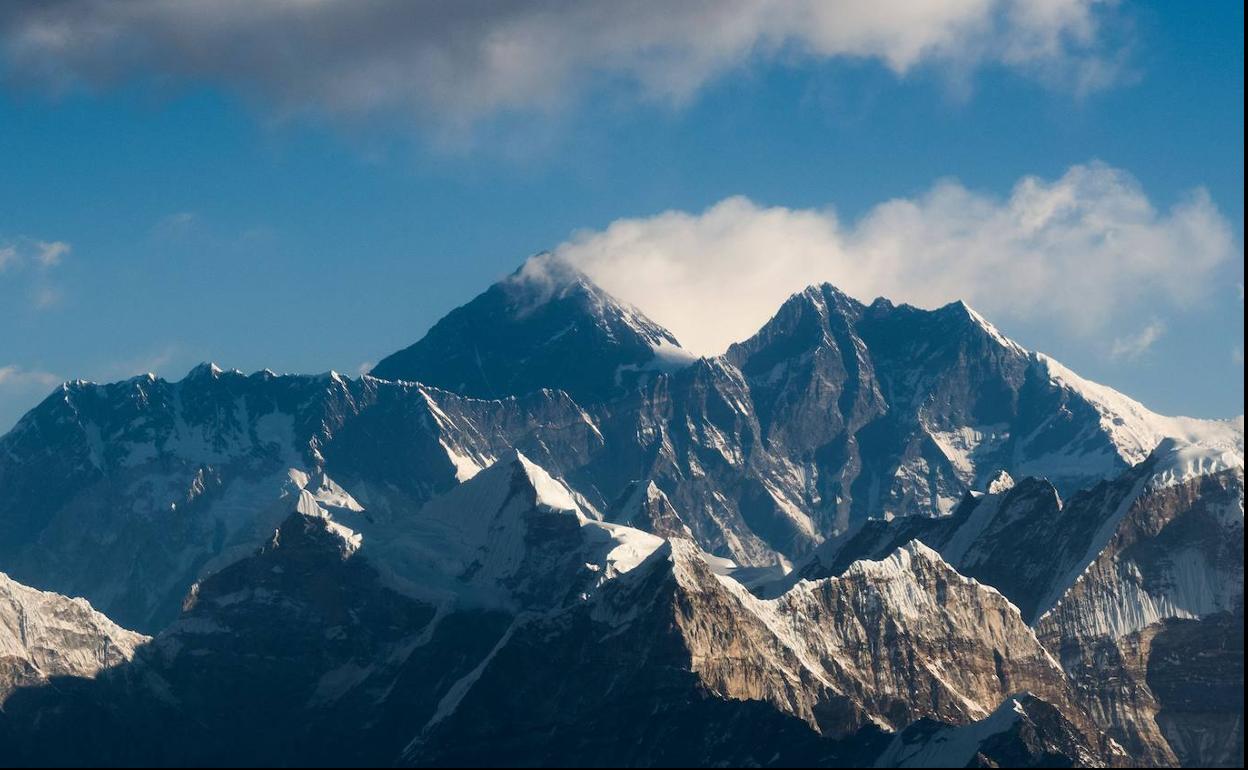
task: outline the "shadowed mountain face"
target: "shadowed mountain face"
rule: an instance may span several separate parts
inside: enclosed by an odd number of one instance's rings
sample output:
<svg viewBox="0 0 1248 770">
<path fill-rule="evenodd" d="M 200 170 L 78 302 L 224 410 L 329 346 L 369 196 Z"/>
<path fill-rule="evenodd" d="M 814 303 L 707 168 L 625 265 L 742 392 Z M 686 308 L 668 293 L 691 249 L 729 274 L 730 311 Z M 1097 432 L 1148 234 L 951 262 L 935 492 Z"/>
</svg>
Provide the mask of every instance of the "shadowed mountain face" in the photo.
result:
<svg viewBox="0 0 1248 770">
<path fill-rule="evenodd" d="M 1224 423 L 1163 417 L 1012 342 L 961 302 L 930 311 L 878 300 L 867 306 L 824 284 L 793 295 L 758 333 L 713 359 L 687 356 L 669 333 L 566 267 L 541 256 L 449 316 L 364 378 L 232 373 L 204 364 L 176 383 L 149 376 L 107 385 L 67 382 L 0 440 L 0 570 L 12 577 L 1 597 L 0 696 L 0 763 L 141 764 L 899 764 L 1242 764 L 1243 477 L 1243 419 Z"/>
<path fill-rule="evenodd" d="M 614 299 L 572 268 L 547 257 L 535 257 L 514 274 L 440 320 L 419 342 L 380 361 L 370 373 L 377 378 L 420 382 L 477 398 L 495 398 L 525 394 L 545 388 L 562 390 L 584 404 L 613 398 L 646 376 L 687 364 L 692 358 L 668 332 L 631 307 Z"/>
<path fill-rule="evenodd" d="M 898 729 L 920 718 L 961 725 L 987 716 L 1012 687 L 1038 692 L 1068 715 L 1080 745 L 1098 745 L 1095 729 L 1075 703 L 1061 669 L 999 593 L 961 577 L 922 544 L 912 543 L 881 561 L 857 563 L 845 576 L 805 585 L 774 602 L 762 602 L 724 576 L 688 541 L 676 540 L 609 564 L 606 581 L 552 612 L 545 597 L 518 592 L 511 607 L 486 609 L 472 589 L 434 605 L 394 588 L 409 573 L 389 543 L 377 549 L 303 499 L 262 549 L 196 585 L 180 618 L 133 659 L 92 679 L 57 680 L 57 687 L 20 690 L 7 702 L 0 724 L 12 760 L 23 762 L 225 764 L 519 764 L 822 763 L 861 764 L 887 743 L 880 728 Z M 541 475 L 476 483 L 476 500 L 509 489 L 493 520 L 577 523 L 575 512 L 554 510 Z M 559 572 L 560 560 L 543 555 L 544 541 L 524 536 L 516 572 L 490 582 L 503 591 Z M 494 564 L 460 570 L 457 561 L 446 576 L 469 582 Z M 645 535 L 616 533 L 612 552 Z M 844 613 L 840 623 L 809 622 Z"/>
</svg>

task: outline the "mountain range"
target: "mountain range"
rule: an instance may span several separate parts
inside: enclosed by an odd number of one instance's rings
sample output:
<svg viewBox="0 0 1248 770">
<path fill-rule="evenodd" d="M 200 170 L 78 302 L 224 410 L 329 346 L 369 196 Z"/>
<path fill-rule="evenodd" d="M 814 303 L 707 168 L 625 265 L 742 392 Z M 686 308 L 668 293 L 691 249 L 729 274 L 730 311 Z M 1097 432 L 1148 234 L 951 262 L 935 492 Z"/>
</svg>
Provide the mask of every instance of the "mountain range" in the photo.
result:
<svg viewBox="0 0 1248 770">
<path fill-rule="evenodd" d="M 792 295 L 758 333 L 712 358 L 689 354 L 667 330 L 549 255 L 538 255 L 363 376 L 247 374 L 203 364 L 175 383 L 149 375 L 104 385 L 79 381 L 62 384 L 0 441 L 0 764 L 411 765 L 1243 766 L 1243 422 L 1165 417 L 1012 341 L 961 301 L 929 311 L 880 299 L 865 305 L 825 283 Z"/>
</svg>

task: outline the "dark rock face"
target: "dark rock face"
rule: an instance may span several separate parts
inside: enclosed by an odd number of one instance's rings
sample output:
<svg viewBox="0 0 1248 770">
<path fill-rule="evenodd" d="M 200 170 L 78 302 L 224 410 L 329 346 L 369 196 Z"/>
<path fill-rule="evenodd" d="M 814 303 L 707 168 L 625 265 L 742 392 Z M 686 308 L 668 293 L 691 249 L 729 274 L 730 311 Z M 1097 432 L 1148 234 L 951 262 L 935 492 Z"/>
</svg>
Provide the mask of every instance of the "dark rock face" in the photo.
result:
<svg viewBox="0 0 1248 770">
<path fill-rule="evenodd" d="M 194 588 L 181 617 L 128 665 L 111 669 L 95 680 L 57 680 L 57 689 L 22 690 L 13 696 L 0 723 L 12 739 L 3 761 L 35 764 L 322 765 L 392 762 L 405 739 L 408 719 L 432 712 L 442 694 L 486 653 L 503 630 L 492 613 L 467 613 L 435 626 L 436 610 L 385 587 L 374 570 L 323 518 L 294 512 L 255 556 L 235 563 Z"/>
<path fill-rule="evenodd" d="M 779 763 L 826 755 L 825 761 L 854 761 L 881 747 L 877 725 L 905 725 L 922 717 L 962 723 L 986 715 L 1010 685 L 1044 690 L 1092 729 L 1070 698 L 1062 672 L 1000 596 L 959 577 L 921 547 L 857 569 L 851 577 L 816 584 L 768 607 L 716 577 L 689 544 L 674 540 L 671 547 L 604 589 L 590 604 L 552 618 L 535 618 L 518 624 L 453 712 L 428 724 L 405 755 L 412 764 L 571 763 L 665 764 L 676 760 Z M 733 732 L 741 719 L 759 720 L 747 737 Z M 917 608 L 926 601 L 944 608 L 928 615 Z M 550 698 L 532 699 L 531 692 L 551 688 Z M 940 632 L 951 626 L 961 629 L 947 637 Z"/>
<path fill-rule="evenodd" d="M 527 394 L 544 388 L 561 389 L 584 404 L 610 399 L 644 376 L 669 367 L 668 353 L 683 363 L 690 359 L 670 333 L 644 317 L 638 311 L 612 298 L 571 267 L 539 256 L 464 306 L 445 316 L 419 342 L 380 361 L 370 374 L 381 379 L 420 382 L 473 397 L 488 399 Z"/>
<path fill-rule="evenodd" d="M 587 599 L 554 613 L 521 609 L 514 614 L 447 605 L 437 609 L 388 588 L 353 535 L 322 515 L 296 511 L 257 553 L 220 571 L 192 590 L 182 617 L 129 664 L 111 669 L 95 680 L 59 680 L 56 688 L 21 690 L 10 699 L 0 723 L 7 748 L 0 758 L 18 763 L 325 764 L 381 763 L 446 764 L 781 764 L 810 762 L 849 766 L 866 762 L 888 742 L 878 727 L 929 718 L 962 723 L 983 717 L 1011 686 L 1044 692 L 1078 723 L 1087 725 L 1060 670 L 1001 596 L 956 574 L 932 552 L 915 543 L 886 560 L 857 564 L 844 576 L 808 585 L 777 602 L 764 603 L 719 575 L 689 541 L 673 541 Z"/>
<path fill-rule="evenodd" d="M 635 482 L 629 486 L 624 494 L 608 512 L 609 520 L 664 537 L 693 538 L 692 533 L 666 495 L 652 482 Z"/>
<path fill-rule="evenodd" d="M 1155 720 L 1163 736 L 1183 766 L 1244 766 L 1244 618 L 1241 606 L 1237 613 L 1224 613 L 1197 620 L 1166 620 L 1152 641 L 1144 679 L 1158 706 Z"/>
<path fill-rule="evenodd" d="M 603 594 L 593 604 L 557 616 L 517 621 L 506 641 L 451 712 L 426 724 L 404 753 L 404 763 L 415 765 L 605 765 L 643 766 L 689 764 L 778 765 L 809 762 L 848 764 L 868 758 L 877 733 L 870 733 L 860 742 L 842 744 L 822 738 L 809 724 L 758 699 L 727 698 L 707 684 L 692 666 L 697 656 L 681 626 L 683 616 L 708 610 L 701 598 L 683 594 L 664 552 Z M 724 634 L 735 627 L 740 650 L 749 650 L 766 639 L 765 630 L 730 604 L 718 606 Z M 757 655 L 740 663 L 743 669 L 778 680 Z"/>
<path fill-rule="evenodd" d="M 1122 514 L 1107 541 L 1053 608 L 1036 621 L 1037 632 L 1048 647 L 1058 654 L 1093 716 L 1124 746 L 1153 762 L 1172 765 L 1181 759 L 1201 764 L 1234 764 L 1242 739 L 1242 700 L 1211 690 L 1209 699 L 1201 701 L 1210 713 L 1207 719 L 1190 716 L 1193 693 L 1174 686 L 1178 679 L 1197 686 L 1209 661 L 1241 659 L 1233 623 L 1242 631 L 1243 595 L 1243 471 L 1229 471 L 1150 491 L 1136 499 Z M 1189 653 L 1182 676 L 1175 671 L 1177 648 Z M 1233 663 L 1226 671 L 1237 693 L 1243 689 Z"/>
</svg>

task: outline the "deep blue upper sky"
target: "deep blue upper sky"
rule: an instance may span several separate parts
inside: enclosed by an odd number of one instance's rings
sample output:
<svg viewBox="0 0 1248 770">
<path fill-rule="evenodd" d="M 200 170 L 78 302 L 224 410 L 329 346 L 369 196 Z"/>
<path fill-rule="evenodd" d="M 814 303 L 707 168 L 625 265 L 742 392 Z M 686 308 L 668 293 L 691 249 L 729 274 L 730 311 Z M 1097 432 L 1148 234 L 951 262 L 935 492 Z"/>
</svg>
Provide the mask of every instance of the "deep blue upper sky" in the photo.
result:
<svg viewBox="0 0 1248 770">
<path fill-rule="evenodd" d="M 1004 207 L 1019 180 L 1032 175 L 1053 184 L 1073 166 L 1098 161 L 1134 180 L 1160 217 L 1201 187 L 1230 235 L 1229 251 L 1189 273 L 1202 238 L 1188 231 L 1170 241 L 1145 231 L 1142 243 L 1155 243 L 1165 279 L 1190 289 L 1132 302 L 1133 274 L 1057 267 L 1076 286 L 1092 275 L 1124 282 L 1112 311 L 1091 322 L 1070 324 L 1068 302 L 1033 299 L 1027 312 L 991 312 L 993 286 L 1030 280 L 1023 273 L 968 292 L 1004 332 L 1163 412 L 1226 417 L 1243 412 L 1243 6 L 1236 1 L 1199 4 L 1127 4 L 1102 23 L 1107 56 L 1124 62 L 1113 82 L 1088 92 L 991 61 L 958 73 L 922 62 L 900 74 L 876 58 L 784 55 L 757 57 L 722 71 L 675 100 L 641 97 L 612 83 L 585 86 L 553 108 L 488 112 L 457 128 L 388 113 L 341 116 L 328 109 L 285 114 L 228 78 L 191 70 L 169 80 L 125 71 L 103 82 L 55 89 L 13 64 L 0 81 L 0 432 L 41 399 L 59 378 L 118 379 L 150 369 L 175 380 L 201 359 L 247 370 L 355 372 L 421 336 L 431 323 L 539 250 L 554 248 L 580 230 L 599 231 L 620 218 L 648 218 L 674 208 L 696 216 L 726 197 L 745 196 L 758 206 L 834 211 L 846 229 L 892 198 L 918 199 L 950 177 L 984 200 Z M 856 286 L 854 276 L 826 275 L 833 282 Z"/>
</svg>

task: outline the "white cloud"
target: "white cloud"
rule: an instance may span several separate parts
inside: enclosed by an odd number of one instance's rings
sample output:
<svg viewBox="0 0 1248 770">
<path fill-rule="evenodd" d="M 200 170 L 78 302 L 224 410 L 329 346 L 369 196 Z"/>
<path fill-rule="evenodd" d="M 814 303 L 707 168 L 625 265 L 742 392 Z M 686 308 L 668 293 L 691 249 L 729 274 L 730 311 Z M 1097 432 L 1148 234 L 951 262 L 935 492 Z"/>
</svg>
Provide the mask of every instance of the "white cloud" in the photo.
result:
<svg viewBox="0 0 1248 770">
<path fill-rule="evenodd" d="M 56 386 L 63 381 L 61 377 L 46 371 L 27 369 L 15 364 L 0 366 L 0 388 L 16 388 L 20 389 L 37 388 L 48 388 Z"/>
<path fill-rule="evenodd" d="M 0 435 L 6 433 L 13 424 L 36 400 L 45 396 L 63 381 L 62 377 L 44 370 L 27 368 L 17 364 L 2 364 L 0 368 Z"/>
<path fill-rule="evenodd" d="M 60 264 L 63 257 L 72 250 L 71 245 L 63 241 L 36 241 L 34 258 L 41 267 L 53 267 Z"/>
<path fill-rule="evenodd" d="M 500 112 L 549 108 L 586 89 L 619 84 L 649 99 L 684 100 L 712 79 L 759 60 L 805 61 L 838 58 L 877 60 L 900 76 L 929 63 L 961 75 L 983 66 L 1001 66 L 1080 91 L 1104 86 L 1114 78 L 1118 51 L 1107 51 L 1099 32 L 1113 3 L 1083 0 L 687 0 L 683 2 L 592 0 L 437 2 L 330 0 L 219 0 L 210 4 L 173 0 L 18 2 L 0 4 L 0 48 L 13 81 L 58 89 L 107 85 L 133 75 L 159 84 L 215 80 L 284 111 L 314 110 L 334 114 L 403 113 L 431 122 L 465 122 Z"/>
<path fill-rule="evenodd" d="M 30 264 L 45 268 L 51 268 L 60 265 L 64 257 L 72 251 L 72 245 L 67 242 L 58 240 L 47 241 L 26 237 L 20 237 L 0 242 L 0 272 L 9 267 L 19 267 Z"/>
<path fill-rule="evenodd" d="M 197 213 L 190 211 L 179 211 L 161 218 L 151 229 L 150 234 L 156 239 L 170 239 L 182 236 L 193 230 L 201 222 L 200 217 Z"/>
<path fill-rule="evenodd" d="M 742 197 L 727 198 L 701 213 L 670 211 L 646 218 L 616 220 L 604 230 L 577 233 L 554 251 L 589 274 L 609 291 L 634 304 L 671 329 L 690 349 L 710 354 L 757 331 L 786 297 L 809 284 L 829 282 L 866 302 L 879 295 L 929 308 L 962 298 L 994 318 L 1040 320 L 1074 335 L 1101 333 L 1127 312 L 1187 306 L 1208 291 L 1214 269 L 1233 255 L 1231 228 L 1205 192 L 1197 190 L 1163 212 L 1156 209 L 1133 178 L 1118 169 L 1095 163 L 1073 167 L 1055 181 L 1027 177 L 1019 181 L 1005 200 L 967 189 L 956 181 L 942 181 L 917 198 L 895 199 L 877 205 L 856 222 L 841 222 L 834 211 L 764 207 Z"/>
<path fill-rule="evenodd" d="M 63 293 L 59 288 L 52 286 L 42 286 L 35 290 L 33 294 L 32 300 L 34 307 L 38 310 L 48 310 L 60 305 L 63 299 Z"/>
<path fill-rule="evenodd" d="M 72 246 L 64 241 L 45 241 L 24 236 L 0 242 L 0 273 L 11 273 L 21 291 L 26 293 L 32 307 L 38 310 L 47 310 L 61 303 L 63 294 L 60 288 L 49 281 L 51 271 L 62 263 L 64 257 L 72 251 Z"/>
<path fill-rule="evenodd" d="M 1165 328 L 1160 321 L 1152 321 L 1137 333 L 1116 339 L 1111 347 L 1110 356 L 1115 359 L 1137 359 L 1146 352 L 1163 336 Z"/>
</svg>

